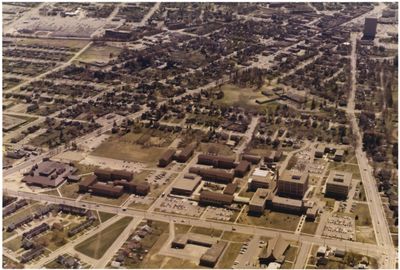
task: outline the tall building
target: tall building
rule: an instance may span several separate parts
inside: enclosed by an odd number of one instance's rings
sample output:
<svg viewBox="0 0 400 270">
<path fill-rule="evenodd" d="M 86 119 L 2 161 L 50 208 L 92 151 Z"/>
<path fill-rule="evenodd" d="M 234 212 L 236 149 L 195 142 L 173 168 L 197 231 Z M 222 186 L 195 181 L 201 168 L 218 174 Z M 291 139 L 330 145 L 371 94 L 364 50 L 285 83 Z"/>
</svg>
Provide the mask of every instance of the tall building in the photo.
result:
<svg viewBox="0 0 400 270">
<path fill-rule="evenodd" d="M 375 38 L 377 28 L 377 24 L 378 22 L 377 18 L 366 18 L 365 21 L 363 35 L 363 39 L 372 40 Z"/>
<path fill-rule="evenodd" d="M 307 190 L 308 188 L 308 180 L 309 176 L 308 173 L 296 173 L 291 171 L 285 170 L 279 178 L 278 176 L 278 182 L 277 180 L 278 188 L 278 194 L 283 196 L 287 196 L 293 198 L 302 198 Z"/>
</svg>

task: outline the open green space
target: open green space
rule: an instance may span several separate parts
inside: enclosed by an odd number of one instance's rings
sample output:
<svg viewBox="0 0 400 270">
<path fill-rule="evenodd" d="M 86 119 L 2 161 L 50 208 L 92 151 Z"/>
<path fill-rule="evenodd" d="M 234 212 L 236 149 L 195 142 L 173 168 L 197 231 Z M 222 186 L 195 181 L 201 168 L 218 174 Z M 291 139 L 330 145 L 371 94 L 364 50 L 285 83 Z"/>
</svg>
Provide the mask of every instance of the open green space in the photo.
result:
<svg viewBox="0 0 400 270">
<path fill-rule="evenodd" d="M 22 238 L 22 236 L 18 236 L 8 241 L 4 242 L 3 241 L 3 246 L 11 250 L 11 251 L 15 252 L 21 248 Z M 4 238 L 3 239 L 4 241 Z"/>
<path fill-rule="evenodd" d="M 156 165 L 161 155 L 165 152 L 172 141 L 176 138 L 176 134 L 162 134 L 157 130 L 150 131 L 143 128 L 143 133 L 140 134 L 136 133 L 128 133 L 122 136 L 113 136 L 104 142 L 91 153 L 92 155 L 129 161 L 134 162 L 140 162 L 152 165 Z"/>
<path fill-rule="evenodd" d="M 243 108 L 250 108 L 259 107 L 259 104 L 255 103 L 257 99 L 264 99 L 267 97 L 262 94 L 260 90 L 249 88 L 244 88 L 231 84 L 225 84 L 220 88 L 224 94 L 223 98 L 215 101 L 215 103 L 219 105 L 234 106 L 239 106 Z"/>
<path fill-rule="evenodd" d="M 122 48 L 112 46 L 104 45 L 105 46 L 97 45 L 93 45 L 78 57 L 76 60 L 86 62 L 88 63 L 93 62 L 104 62 L 106 63 L 111 60 L 118 56 L 122 50 Z"/>
<path fill-rule="evenodd" d="M 125 193 L 118 198 L 111 198 L 100 196 L 93 195 L 88 193 L 87 193 L 82 197 L 81 201 L 86 201 L 98 203 L 114 205 L 120 206 L 121 204 L 127 200 L 130 194 Z"/>
<path fill-rule="evenodd" d="M 294 246 L 290 246 L 287 251 L 286 251 L 284 255 L 285 255 L 285 260 L 289 261 L 294 262 L 297 256 L 298 250 L 298 248 Z"/>
<path fill-rule="evenodd" d="M 115 214 L 105 212 L 99 211 L 98 210 L 98 215 L 100 219 L 100 220 L 102 223 L 115 216 Z"/>
<path fill-rule="evenodd" d="M 248 205 L 242 213 L 238 220 L 239 223 L 258 226 L 269 227 L 278 229 L 283 230 L 291 231 L 295 231 L 297 227 L 298 223 L 300 219 L 300 216 L 291 214 L 272 211 L 264 211 L 263 215 L 259 216 L 252 216 L 248 215 Z"/>
<path fill-rule="evenodd" d="M 355 217 L 355 222 L 356 226 L 370 226 L 372 225 L 370 212 L 369 209 L 368 205 L 366 204 L 357 203 L 355 209 L 354 213 Z"/>
<path fill-rule="evenodd" d="M 315 234 L 316 231 L 319 224 L 320 223 L 314 222 L 312 222 L 306 221 L 303 226 L 302 229 L 302 233 L 313 234 Z"/>
<path fill-rule="evenodd" d="M 77 183 L 68 183 L 68 182 L 64 184 L 59 188 L 59 190 L 63 197 L 72 198 L 74 199 L 78 197 L 79 195 L 78 190 L 79 192 L 79 184 Z"/>
<path fill-rule="evenodd" d="M 225 269 L 231 268 L 236 258 L 239 254 L 242 244 L 240 243 L 229 243 L 229 245 L 227 246 L 225 251 L 223 255 L 220 259 L 216 267 L 216 268 Z"/>
<path fill-rule="evenodd" d="M 224 231 L 212 228 L 204 227 L 192 227 L 190 231 L 192 233 L 202 234 L 207 235 L 213 237 L 220 237 Z"/>
<path fill-rule="evenodd" d="M 349 164 L 340 162 L 330 162 L 328 170 L 337 170 L 342 171 L 349 172 L 353 174 L 352 177 L 354 179 L 361 179 L 360 171 L 358 165 L 353 164 Z"/>
<path fill-rule="evenodd" d="M 122 232 L 131 221 L 133 217 L 123 217 L 108 227 L 76 246 L 75 245 L 75 250 L 76 250 L 92 258 L 99 259 L 103 256 L 106 251 Z"/>
<path fill-rule="evenodd" d="M 251 236 L 250 234 L 246 234 L 234 232 L 228 231 L 224 231 L 222 236 L 221 239 L 226 240 L 237 242 L 246 242 Z"/>
</svg>

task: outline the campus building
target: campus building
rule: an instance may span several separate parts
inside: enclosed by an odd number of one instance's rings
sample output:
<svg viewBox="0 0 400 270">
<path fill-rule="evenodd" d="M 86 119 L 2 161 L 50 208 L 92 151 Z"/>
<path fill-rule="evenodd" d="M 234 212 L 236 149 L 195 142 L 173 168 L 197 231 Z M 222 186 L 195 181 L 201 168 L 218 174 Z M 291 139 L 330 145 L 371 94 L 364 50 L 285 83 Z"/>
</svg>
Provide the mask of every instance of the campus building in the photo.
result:
<svg viewBox="0 0 400 270">
<path fill-rule="evenodd" d="M 340 171 L 332 170 L 329 175 L 327 179 L 326 186 L 326 193 L 325 191 L 326 196 L 329 196 L 337 198 L 346 198 L 348 195 L 351 185 L 352 177 L 352 173 Z"/>
<path fill-rule="evenodd" d="M 278 179 L 277 183 L 278 189 L 278 194 L 283 196 L 287 196 L 293 198 L 302 198 L 307 190 L 308 188 L 308 181 L 309 177 L 308 173 L 296 173 L 292 171 L 287 170 L 286 169 Z"/>
</svg>

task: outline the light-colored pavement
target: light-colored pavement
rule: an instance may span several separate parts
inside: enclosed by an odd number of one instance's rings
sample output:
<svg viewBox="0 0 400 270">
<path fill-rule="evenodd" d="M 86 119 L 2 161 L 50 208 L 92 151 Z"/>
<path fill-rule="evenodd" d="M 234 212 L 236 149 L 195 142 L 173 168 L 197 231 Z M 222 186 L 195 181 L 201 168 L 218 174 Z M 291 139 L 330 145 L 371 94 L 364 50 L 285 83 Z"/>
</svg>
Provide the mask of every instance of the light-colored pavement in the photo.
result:
<svg viewBox="0 0 400 270">
<path fill-rule="evenodd" d="M 39 269 L 40 268 L 44 265 L 54 260 L 60 255 L 70 252 L 74 252 L 74 251 L 73 247 L 83 242 L 87 239 L 104 229 L 118 220 L 122 218 L 121 216 L 114 216 L 106 221 L 106 222 L 100 224 L 97 228 L 92 230 L 76 239 L 68 243 L 62 247 L 50 253 L 49 256 L 42 258 L 39 260 L 27 265 L 27 268 Z"/>
<path fill-rule="evenodd" d="M 77 202 L 73 199 L 56 197 L 51 195 L 17 191 L 8 189 L 4 189 L 4 194 L 29 199 L 53 203 L 62 203 L 73 206 L 80 207 L 84 204 L 87 209 L 92 209 L 115 214 L 122 216 L 130 216 L 167 222 L 171 222 L 171 217 L 176 217 L 176 223 L 183 224 L 189 224 L 193 226 L 212 228 L 220 230 L 227 230 L 234 229 L 236 232 L 270 237 L 274 237 L 280 235 L 286 239 L 292 241 L 297 241 L 322 245 L 327 245 L 364 254 L 369 254 L 373 256 L 381 256 L 382 253 L 391 251 L 386 247 L 382 247 L 378 250 L 376 245 L 358 242 L 326 238 L 321 236 L 313 236 L 304 234 L 296 235 L 292 232 L 277 229 L 241 224 L 236 224 L 220 221 L 202 220 L 197 217 L 191 217 L 168 213 L 150 212 L 143 210 L 129 208 L 124 211 L 118 206 L 86 201 Z"/>
<path fill-rule="evenodd" d="M 351 124 L 352 129 L 356 139 L 356 147 L 355 152 L 358 164 L 360 170 L 361 178 L 364 188 L 367 201 L 369 203 L 369 207 L 371 214 L 371 218 L 378 247 L 384 252 L 381 263 L 387 268 L 395 268 L 397 253 L 393 244 L 388 224 L 385 216 L 385 212 L 382 203 L 377 187 L 376 182 L 373 176 L 371 168 L 368 163 L 368 158 L 362 148 L 362 136 L 358 125 L 356 116 L 354 112 L 355 105 L 355 101 L 357 65 L 357 58 L 356 45 L 357 39 L 360 35 L 356 33 L 351 33 L 351 89 L 347 109 L 346 111 Z"/>
</svg>

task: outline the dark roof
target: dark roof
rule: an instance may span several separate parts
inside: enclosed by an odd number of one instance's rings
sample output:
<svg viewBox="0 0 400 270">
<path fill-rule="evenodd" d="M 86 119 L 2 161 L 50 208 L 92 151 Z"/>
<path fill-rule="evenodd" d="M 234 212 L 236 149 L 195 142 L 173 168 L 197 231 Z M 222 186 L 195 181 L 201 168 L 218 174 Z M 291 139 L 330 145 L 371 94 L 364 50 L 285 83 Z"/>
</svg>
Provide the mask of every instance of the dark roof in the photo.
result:
<svg viewBox="0 0 400 270">
<path fill-rule="evenodd" d="M 173 157 L 176 151 L 172 149 L 168 149 L 168 150 L 164 152 L 160 158 L 160 160 L 168 161 L 169 160 Z"/>
<path fill-rule="evenodd" d="M 223 194 L 215 192 L 207 191 L 202 191 L 200 194 L 200 200 L 212 201 L 224 203 L 229 204 L 231 204 L 233 200 L 233 195 Z"/>
<path fill-rule="evenodd" d="M 224 194 L 233 195 L 236 190 L 236 189 L 238 185 L 235 183 L 228 183 L 223 192 Z"/>
<path fill-rule="evenodd" d="M 96 182 L 97 178 L 97 176 L 95 175 L 89 175 L 85 177 L 84 177 L 79 184 L 83 186 L 86 186 L 87 187 L 91 185 L 95 182 Z"/>
</svg>

